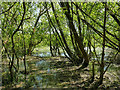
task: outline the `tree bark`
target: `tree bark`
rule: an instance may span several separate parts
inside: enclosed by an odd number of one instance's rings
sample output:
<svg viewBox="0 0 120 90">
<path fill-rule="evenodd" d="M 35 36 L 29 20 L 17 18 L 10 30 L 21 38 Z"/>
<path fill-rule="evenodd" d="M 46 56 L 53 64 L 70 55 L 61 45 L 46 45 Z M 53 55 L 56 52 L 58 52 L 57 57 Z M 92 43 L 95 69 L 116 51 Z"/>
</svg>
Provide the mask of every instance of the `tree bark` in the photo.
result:
<svg viewBox="0 0 120 90">
<path fill-rule="evenodd" d="M 106 33 L 105 35 L 106 30 L 105 25 L 106 27 L 106 9 L 107 7 L 105 2 L 105 7 L 104 20 L 104 24 L 103 37 L 103 46 L 102 57 L 100 67 L 100 83 L 101 85 L 103 81 L 104 71 L 104 59 L 105 51 L 104 53 L 105 47 L 105 39 Z"/>
<path fill-rule="evenodd" d="M 83 64 L 81 68 L 84 68 L 88 66 L 89 62 L 88 56 L 84 49 L 84 47 L 78 35 L 74 25 L 73 22 L 72 18 L 71 17 L 69 8 L 69 4 L 70 3 L 66 2 L 66 6 L 65 7 L 65 3 L 61 2 L 60 1 L 61 7 L 62 7 L 69 22 L 69 26 L 70 30 L 72 30 L 73 33 L 76 41 L 77 41 L 79 47 L 82 53 L 84 59 L 85 59 Z"/>
</svg>

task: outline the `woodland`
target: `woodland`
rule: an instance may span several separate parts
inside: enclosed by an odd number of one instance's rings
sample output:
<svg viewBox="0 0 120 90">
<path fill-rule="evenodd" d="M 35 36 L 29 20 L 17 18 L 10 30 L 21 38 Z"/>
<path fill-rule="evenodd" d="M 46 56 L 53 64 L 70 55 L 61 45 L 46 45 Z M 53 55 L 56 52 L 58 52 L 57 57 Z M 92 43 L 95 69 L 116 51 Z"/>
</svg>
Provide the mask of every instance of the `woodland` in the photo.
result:
<svg viewBox="0 0 120 90">
<path fill-rule="evenodd" d="M 0 9 L 1 7 L 0 16 L 0 32 L 2 36 L 0 36 L 1 40 L 2 49 L 1 50 L 2 60 L 1 64 L 2 68 L 2 84 L 1 88 L 4 90 L 13 89 L 26 89 L 33 88 L 31 89 L 42 88 L 57 88 L 62 89 L 67 88 L 71 89 L 76 88 L 76 89 L 83 88 L 89 88 L 93 90 L 100 89 L 106 89 L 115 88 L 115 90 L 119 90 L 120 86 L 120 2 L 63 2 L 61 0 L 58 2 L 1 2 Z"/>
</svg>

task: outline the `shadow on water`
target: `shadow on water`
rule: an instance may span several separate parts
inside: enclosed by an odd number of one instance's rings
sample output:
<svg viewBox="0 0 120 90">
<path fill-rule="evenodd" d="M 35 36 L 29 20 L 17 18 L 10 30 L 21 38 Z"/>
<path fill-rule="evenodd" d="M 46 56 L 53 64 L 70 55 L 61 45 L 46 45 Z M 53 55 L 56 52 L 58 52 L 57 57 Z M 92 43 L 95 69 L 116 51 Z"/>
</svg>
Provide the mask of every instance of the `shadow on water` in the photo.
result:
<svg viewBox="0 0 120 90">
<path fill-rule="evenodd" d="M 31 56 L 27 62 L 27 70 L 28 74 L 26 76 L 26 81 L 25 78 L 25 74 L 23 73 L 24 71 L 23 63 L 20 63 L 20 68 L 21 68 L 19 72 L 16 75 L 17 79 L 14 80 L 11 86 L 10 82 L 9 84 L 9 79 L 8 74 L 9 76 L 9 70 L 6 70 L 4 74 L 3 81 L 4 81 L 3 85 L 6 89 L 11 88 L 22 88 L 20 89 L 27 88 L 61 88 L 67 85 L 69 85 L 68 81 L 69 82 L 73 80 L 77 80 L 79 76 L 80 75 L 74 74 L 73 74 L 74 72 L 68 70 L 69 68 L 67 70 L 67 65 L 69 67 L 71 67 L 71 64 L 67 62 L 65 58 L 62 58 L 63 60 L 60 59 L 60 57 L 56 57 L 52 58 L 52 61 L 51 58 L 46 59 L 42 58 L 36 57 Z M 32 57 L 32 61 L 31 59 Z M 58 64 L 58 68 L 57 66 Z M 64 68 L 65 66 L 66 68 Z"/>
<path fill-rule="evenodd" d="M 50 62 L 47 62 L 46 60 L 43 60 L 36 62 L 35 66 L 40 70 L 37 72 L 41 71 L 41 72 L 36 74 L 35 77 L 36 82 L 37 80 L 37 85 L 34 84 L 34 87 L 44 88 L 49 87 L 49 85 L 53 87 L 55 87 L 57 82 L 56 77 L 56 73 L 50 70 L 53 68 L 50 66 Z"/>
<path fill-rule="evenodd" d="M 29 87 L 36 88 L 48 88 L 57 87 L 57 81 L 58 83 L 56 76 L 56 71 L 54 70 L 53 69 L 52 65 L 51 65 L 49 60 L 36 60 L 38 61 L 33 61 L 29 62 L 28 60 L 27 64 L 27 68 L 30 69 L 26 71 L 28 71 L 27 77 L 26 75 L 26 80 L 23 78 L 25 77 L 24 72 L 24 67 L 23 63 L 20 63 L 20 66 L 21 70 L 17 73 L 19 74 L 16 74 L 18 78 L 17 77 L 17 81 L 15 80 L 11 83 L 13 84 L 10 84 L 10 80 L 9 71 L 8 69 L 4 69 L 4 74 L 3 72 L 4 76 L 2 77 L 3 81 L 2 79 L 3 87 L 4 85 L 6 89 L 11 88 L 11 87 L 14 88 L 22 88 L 20 89 L 27 88 L 31 88 Z"/>
<path fill-rule="evenodd" d="M 9 82 L 10 79 L 9 74 L 9 70 L 6 68 L 9 68 L 4 66 L 2 67 L 6 67 L 2 69 L 4 70 L 2 74 L 3 83 L 3 87 L 7 88 L 8 89 L 12 87 L 13 88 L 21 88 L 19 89 L 28 88 L 34 88 L 32 89 L 41 88 L 53 88 L 74 87 L 80 87 L 89 86 L 89 83 L 92 81 L 88 79 L 92 78 L 90 76 L 90 70 L 86 71 L 76 71 L 77 67 L 78 66 L 75 66 L 71 63 L 65 58 L 61 57 L 50 57 L 50 53 L 48 52 L 46 53 L 34 54 L 27 59 L 27 70 L 28 74 L 26 75 L 26 79 L 25 81 L 25 76 L 23 72 L 24 72 L 24 66 L 23 62 L 20 62 L 20 71 L 16 74 L 15 74 L 17 78 L 15 78 L 14 83 L 13 81 L 12 86 Z M 61 53 L 62 56 L 65 56 L 63 55 L 65 54 Z M 48 57 L 49 58 L 44 58 L 46 57 Z M 105 68 L 103 69 L 106 69 L 106 65 Z M 41 58 L 42 56 L 43 58 Z"/>
</svg>

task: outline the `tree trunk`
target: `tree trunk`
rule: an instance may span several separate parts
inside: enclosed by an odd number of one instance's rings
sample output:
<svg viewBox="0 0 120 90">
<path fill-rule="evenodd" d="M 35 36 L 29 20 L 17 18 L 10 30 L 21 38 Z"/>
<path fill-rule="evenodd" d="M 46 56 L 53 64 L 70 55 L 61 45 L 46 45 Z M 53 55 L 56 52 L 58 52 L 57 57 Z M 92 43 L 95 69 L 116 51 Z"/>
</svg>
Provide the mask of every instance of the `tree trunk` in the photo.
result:
<svg viewBox="0 0 120 90">
<path fill-rule="evenodd" d="M 24 47 L 23 45 L 24 50 L 23 51 L 24 55 L 23 59 L 24 63 L 25 74 L 25 76 L 27 72 L 26 65 L 26 50 L 25 39 L 24 35 L 23 26 L 22 27 L 22 31 L 23 37 L 23 41 Z"/>
<path fill-rule="evenodd" d="M 51 56 L 53 57 L 54 56 L 52 50 L 52 42 L 51 33 L 51 29 L 50 32 L 50 48 Z"/>
<path fill-rule="evenodd" d="M 54 8 L 52 1 L 51 3 L 52 9 L 57 23 L 61 36 L 65 46 L 65 49 L 67 53 L 71 59 L 69 60 L 72 62 L 74 62 L 75 56 L 71 51 L 69 47 L 68 46 L 68 45 L 64 36 L 64 34 L 60 25 L 59 21 L 57 17 L 57 15 Z"/>
<path fill-rule="evenodd" d="M 70 30 L 72 30 L 73 33 L 76 41 L 77 41 L 79 47 L 82 53 L 84 59 L 85 59 L 83 64 L 82 67 L 83 68 L 87 67 L 89 63 L 88 55 L 87 54 L 84 49 L 84 47 L 79 37 L 78 36 L 77 32 L 73 23 L 72 17 L 71 17 L 69 8 L 69 4 L 70 3 L 66 2 L 66 6 L 65 7 L 65 3 L 61 2 L 59 3 L 61 3 L 61 7 L 62 7 L 69 22 L 69 26 Z"/>
<path fill-rule="evenodd" d="M 102 57 L 100 67 L 100 83 L 101 85 L 103 81 L 104 69 L 104 59 L 105 51 L 104 53 L 105 47 L 105 38 L 106 34 L 105 36 L 106 28 L 105 29 L 106 21 L 106 4 L 105 2 L 105 7 L 104 20 L 104 24 L 103 37 L 103 46 Z"/>
<path fill-rule="evenodd" d="M 92 63 L 92 83 L 94 80 L 95 73 L 94 64 L 94 60 Z"/>
</svg>

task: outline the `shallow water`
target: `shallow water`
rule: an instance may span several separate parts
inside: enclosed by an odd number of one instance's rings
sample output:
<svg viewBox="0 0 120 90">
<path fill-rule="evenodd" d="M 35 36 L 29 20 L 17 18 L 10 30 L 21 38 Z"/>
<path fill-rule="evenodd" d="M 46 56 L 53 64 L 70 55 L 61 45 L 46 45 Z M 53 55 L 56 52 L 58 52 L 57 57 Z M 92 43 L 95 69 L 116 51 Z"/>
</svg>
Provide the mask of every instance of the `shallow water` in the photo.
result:
<svg viewBox="0 0 120 90">
<path fill-rule="evenodd" d="M 36 53 L 32 54 L 33 56 L 46 57 L 50 57 L 51 55 L 51 53 L 49 52 L 42 52 L 40 53 Z M 61 56 L 65 56 L 64 53 L 61 53 L 60 57 Z"/>
<path fill-rule="evenodd" d="M 44 53 L 37 54 L 39 53 L 33 54 L 32 58 L 28 58 L 27 65 L 27 70 L 28 74 L 25 76 L 23 72 L 24 72 L 24 66 L 23 62 L 24 61 L 20 62 L 20 73 L 19 71 L 16 77 L 17 77 L 17 83 L 14 79 L 13 85 L 15 89 L 15 87 L 22 88 L 31 88 L 29 87 L 36 88 L 57 88 L 68 87 L 77 81 L 83 80 L 82 81 L 87 77 L 85 77 L 83 76 L 87 76 L 88 79 L 89 77 L 89 72 L 90 74 L 89 70 L 86 75 L 86 72 L 85 74 L 81 72 L 82 73 L 80 77 L 80 75 L 80 71 L 76 72 L 78 71 L 70 71 L 70 67 L 72 69 L 76 68 L 72 65 L 69 65 L 69 62 L 66 60 L 64 59 L 66 58 L 60 59 L 60 57 L 56 57 L 51 59 L 49 58 L 46 60 L 44 57 L 50 57 L 50 53 L 48 52 Z M 3 80 L 4 80 L 4 84 L 7 88 L 8 83 L 10 80 L 8 74 L 9 71 L 7 67 L 7 70 L 5 66 L 4 71 L 8 72 L 4 75 Z M 107 60 L 107 55 L 105 55 L 105 60 Z M 61 56 L 64 56 L 64 53 L 61 53 Z M 104 68 L 105 71 L 106 67 L 106 65 Z M 24 77 L 26 77 L 26 81 L 25 79 Z M 95 59 L 96 61 L 96 58 L 92 58 Z M 84 77 L 82 78 L 81 78 L 82 76 Z M 33 57 L 36 56 L 38 57 Z M 68 65 L 66 65 L 67 63 Z M 41 57 L 43 58 L 40 58 Z"/>
</svg>

